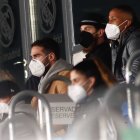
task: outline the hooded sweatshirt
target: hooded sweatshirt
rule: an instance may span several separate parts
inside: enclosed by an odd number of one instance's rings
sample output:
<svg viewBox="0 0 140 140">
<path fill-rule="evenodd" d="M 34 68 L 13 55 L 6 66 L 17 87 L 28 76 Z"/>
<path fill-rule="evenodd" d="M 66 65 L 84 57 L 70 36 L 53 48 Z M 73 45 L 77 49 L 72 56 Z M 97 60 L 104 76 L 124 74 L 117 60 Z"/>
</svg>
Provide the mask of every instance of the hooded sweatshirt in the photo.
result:
<svg viewBox="0 0 140 140">
<path fill-rule="evenodd" d="M 46 85 L 46 83 L 48 83 L 48 80 L 52 77 L 56 75 L 60 75 L 65 77 L 69 79 L 70 70 L 72 67 L 72 65 L 67 63 L 65 60 L 61 59 L 58 60 L 53 64 L 44 77 L 41 77 L 41 79 L 38 87 L 38 91 L 41 92 L 42 92 L 42 86 L 45 87 L 45 90 L 43 90 L 43 93 L 58 94 L 63 94 L 67 92 L 67 84 L 62 81 L 58 80 L 56 80 L 50 83 Z"/>
</svg>

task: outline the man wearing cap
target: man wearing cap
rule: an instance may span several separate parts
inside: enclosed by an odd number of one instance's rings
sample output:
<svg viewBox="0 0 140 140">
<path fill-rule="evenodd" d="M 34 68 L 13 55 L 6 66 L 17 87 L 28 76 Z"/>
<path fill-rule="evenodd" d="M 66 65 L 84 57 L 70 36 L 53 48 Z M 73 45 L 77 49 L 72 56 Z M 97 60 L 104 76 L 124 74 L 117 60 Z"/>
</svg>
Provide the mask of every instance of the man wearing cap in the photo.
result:
<svg viewBox="0 0 140 140">
<path fill-rule="evenodd" d="M 10 80 L 2 80 L 4 81 L 0 81 L 0 122 L 6 119 L 8 115 L 9 110 L 9 106 L 12 99 L 20 90 L 20 89 L 16 83 Z M 31 107 L 30 105 L 24 103 L 24 100 L 22 103 L 22 101 L 18 103 L 16 108 L 16 112 L 25 112 L 30 114 L 34 116 L 35 116 L 35 112 Z"/>
<path fill-rule="evenodd" d="M 14 125 L 14 129 L 12 128 L 10 128 L 10 130 L 14 130 L 14 139 L 16 140 L 20 139 L 21 140 L 31 140 L 36 139 L 36 140 L 40 138 L 41 140 L 42 136 L 40 130 L 38 127 L 38 125 L 35 120 L 35 113 L 36 113 L 33 109 L 29 104 L 25 104 L 24 102 L 20 101 L 20 102 L 16 104 L 15 112 L 16 112 L 13 118 L 12 117 L 12 122 Z M 8 117 L 9 107 L 11 101 L 14 96 L 16 96 L 20 90 L 17 84 L 14 82 L 10 80 L 2 80 L 4 81 L 0 81 L 0 139 L 3 140 L 9 140 L 7 139 L 11 138 L 11 133 L 8 131 L 9 127 L 9 119 L 5 119 Z"/>
<path fill-rule="evenodd" d="M 83 47 L 83 51 L 88 54 L 86 54 L 86 58 L 88 59 L 92 58 L 96 56 L 97 57 L 111 70 L 111 50 L 107 39 L 105 35 L 105 29 L 106 23 L 105 25 L 105 20 L 102 16 L 102 15 L 95 13 L 87 13 L 82 19 L 80 23 L 80 35 L 79 42 Z"/>
<path fill-rule="evenodd" d="M 8 114 L 9 108 L 9 104 L 11 100 L 12 97 L 18 92 L 19 92 L 19 88 L 16 83 L 12 82 L 14 81 L 7 80 L 3 80 L 5 81 L 1 81 L 0 84 L 0 121 L 4 120 L 7 116 Z"/>
</svg>

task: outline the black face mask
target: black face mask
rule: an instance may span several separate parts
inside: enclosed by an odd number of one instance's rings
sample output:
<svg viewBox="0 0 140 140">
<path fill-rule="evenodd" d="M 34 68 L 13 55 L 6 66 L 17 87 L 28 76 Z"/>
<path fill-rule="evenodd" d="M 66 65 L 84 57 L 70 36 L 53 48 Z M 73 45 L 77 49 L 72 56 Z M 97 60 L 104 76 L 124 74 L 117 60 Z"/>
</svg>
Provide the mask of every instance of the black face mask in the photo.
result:
<svg viewBox="0 0 140 140">
<path fill-rule="evenodd" d="M 96 40 L 92 35 L 92 34 L 88 32 L 82 31 L 80 34 L 79 40 L 79 44 L 81 44 L 84 48 L 88 48 L 89 46 L 95 42 L 96 42 Z"/>
</svg>

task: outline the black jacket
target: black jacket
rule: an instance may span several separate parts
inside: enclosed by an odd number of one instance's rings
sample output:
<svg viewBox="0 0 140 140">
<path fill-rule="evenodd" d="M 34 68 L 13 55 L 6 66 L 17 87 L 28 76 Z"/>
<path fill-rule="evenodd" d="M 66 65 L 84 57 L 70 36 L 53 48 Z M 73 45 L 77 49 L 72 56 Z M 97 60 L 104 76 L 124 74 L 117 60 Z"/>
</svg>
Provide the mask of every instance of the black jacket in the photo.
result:
<svg viewBox="0 0 140 140">
<path fill-rule="evenodd" d="M 33 90 L 38 91 L 38 86 L 40 81 L 40 77 L 38 77 L 31 75 L 27 81 L 26 81 L 25 85 L 25 89 L 29 90 Z"/>
<path fill-rule="evenodd" d="M 106 42 L 98 46 L 96 46 L 96 48 L 91 51 L 91 52 L 86 55 L 86 59 L 95 58 L 93 57 L 98 57 L 105 65 L 106 66 L 111 70 L 112 64 L 111 66 L 112 61 L 111 56 L 111 49 L 109 45 L 110 44 Z"/>
<path fill-rule="evenodd" d="M 135 51 L 140 50 L 140 29 L 132 26 L 133 27 L 131 27 L 121 34 L 120 39 L 117 41 L 112 42 L 111 46 L 112 50 L 112 70 L 114 74 L 119 82 L 124 82 L 126 81 L 125 77 L 126 71 L 126 65 L 128 61 L 129 58 L 133 55 Z M 133 63 L 131 69 L 132 74 L 130 78 L 130 82 L 133 83 L 138 72 L 140 65 L 140 58 L 137 58 Z"/>
<path fill-rule="evenodd" d="M 25 88 L 23 89 L 27 90 L 31 90 L 38 91 L 38 86 L 40 81 L 40 77 L 38 77 L 31 75 L 28 80 L 27 80 L 25 84 Z M 25 99 L 26 103 L 30 103 L 32 98 L 33 97 L 28 97 Z"/>
</svg>

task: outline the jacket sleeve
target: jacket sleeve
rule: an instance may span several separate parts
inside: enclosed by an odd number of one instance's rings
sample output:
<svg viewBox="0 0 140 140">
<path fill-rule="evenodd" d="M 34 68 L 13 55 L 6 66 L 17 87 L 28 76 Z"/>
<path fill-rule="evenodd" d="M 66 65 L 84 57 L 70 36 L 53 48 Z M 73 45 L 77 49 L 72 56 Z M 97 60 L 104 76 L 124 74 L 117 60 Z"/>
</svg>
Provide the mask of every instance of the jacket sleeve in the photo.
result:
<svg viewBox="0 0 140 140">
<path fill-rule="evenodd" d="M 133 56 L 133 55 L 136 51 L 140 50 L 140 36 L 136 38 L 131 40 L 130 42 L 129 40 L 128 48 L 129 46 L 128 51 L 130 52 L 128 52 L 130 56 L 129 57 L 129 58 Z M 133 83 L 135 82 L 135 79 L 137 75 L 139 70 L 140 70 L 140 57 L 139 57 L 134 60 L 132 65 L 131 68 L 132 75 L 130 77 L 130 82 Z"/>
<path fill-rule="evenodd" d="M 57 81 L 52 82 L 52 83 L 48 91 L 48 93 L 53 94 L 66 94 L 67 92 L 67 86 L 64 82 L 60 81 L 57 80 Z"/>
<path fill-rule="evenodd" d="M 57 80 L 57 81 L 52 82 L 51 86 L 50 86 L 48 91 L 45 93 L 54 94 L 66 94 L 67 92 L 67 85 L 63 82 Z M 37 97 L 33 97 L 31 101 L 31 106 L 36 109 L 38 104 L 38 98 Z"/>
<path fill-rule="evenodd" d="M 66 94 L 67 92 L 67 84 L 66 83 L 62 81 L 56 80 L 55 82 L 54 80 L 49 88 L 48 93 L 53 94 Z M 69 78 L 70 76 L 70 71 L 64 70 L 66 71 L 59 72 L 58 76 L 59 75 L 64 76 L 64 77 Z"/>
</svg>

